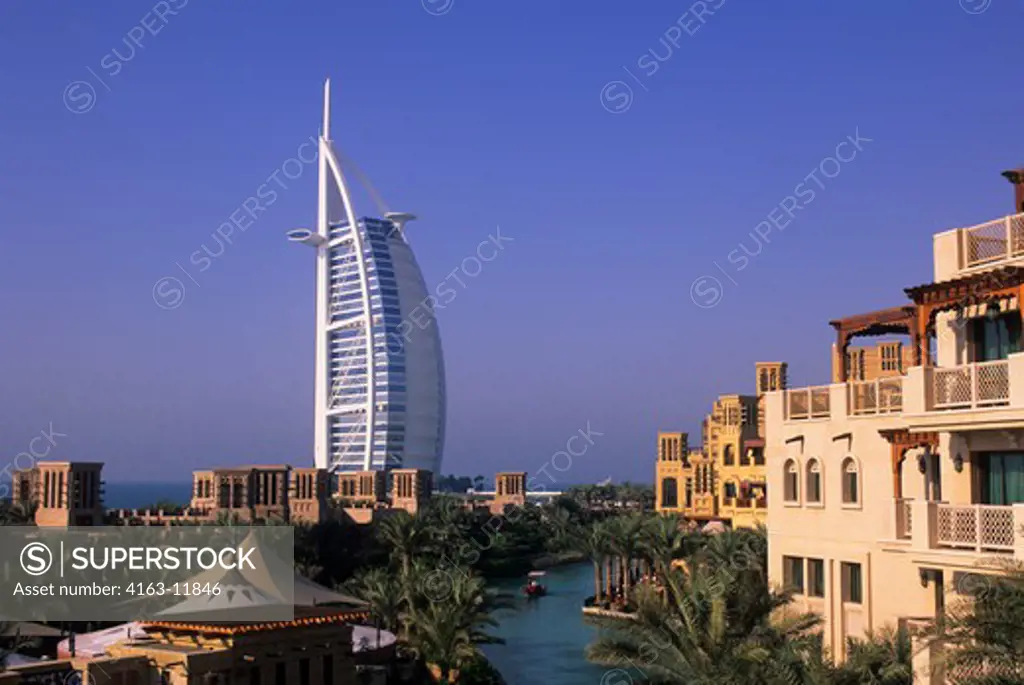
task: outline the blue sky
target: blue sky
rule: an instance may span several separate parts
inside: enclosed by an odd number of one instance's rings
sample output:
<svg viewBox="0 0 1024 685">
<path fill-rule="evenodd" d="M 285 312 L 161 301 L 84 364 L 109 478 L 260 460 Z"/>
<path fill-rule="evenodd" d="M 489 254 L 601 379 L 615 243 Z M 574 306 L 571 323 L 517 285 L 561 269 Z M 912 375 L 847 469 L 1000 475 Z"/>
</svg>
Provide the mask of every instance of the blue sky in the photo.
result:
<svg viewBox="0 0 1024 685">
<path fill-rule="evenodd" d="M 787 360 L 794 386 L 828 381 L 830 318 L 902 303 L 902 288 L 931 279 L 931 234 L 1008 214 L 1012 195 L 999 171 L 1024 164 L 1019 120 L 1024 101 L 1015 53 L 1024 6 L 1019 0 L 804 2 L 741 0 L 674 2 L 402 0 L 281 3 L 186 0 L 96 3 L 11 0 L 0 5 L 0 179 L 0 458 L 4 465 L 50 427 L 60 433 L 47 458 L 106 461 L 108 480 L 181 480 L 195 467 L 248 462 L 309 462 L 312 450 L 313 263 L 282 234 L 315 218 L 315 167 L 295 167 L 272 206 L 201 273 L 188 259 L 318 129 L 322 78 L 335 83 L 333 139 L 366 172 L 391 207 L 420 214 L 409 233 L 429 286 L 439 283 L 498 228 L 513 240 L 439 315 L 448 365 L 449 415 L 444 471 L 475 475 L 512 467 L 537 472 L 587 424 L 596 434 L 586 453 L 550 472 L 562 483 L 606 478 L 651 480 L 657 429 L 698 430 L 699 420 L 719 392 L 752 392 L 755 360 Z M 169 311 L 153 301 L 154 284 L 168 275 L 182 280 L 185 300 Z M 776 226 L 741 271 L 736 252 L 771 215 Z M 820 183 L 786 223 L 778 207 L 802 183 Z M 824 161 L 859 130 L 861 149 L 836 167 Z"/>
</svg>

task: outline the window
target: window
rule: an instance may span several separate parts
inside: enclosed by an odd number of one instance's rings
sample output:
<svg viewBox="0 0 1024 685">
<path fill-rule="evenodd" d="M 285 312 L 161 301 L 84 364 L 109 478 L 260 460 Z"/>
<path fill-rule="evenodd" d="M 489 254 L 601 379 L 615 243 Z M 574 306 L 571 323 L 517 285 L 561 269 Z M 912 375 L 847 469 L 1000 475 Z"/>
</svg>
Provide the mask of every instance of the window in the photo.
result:
<svg viewBox="0 0 1024 685">
<path fill-rule="evenodd" d="M 970 337 L 972 341 L 974 361 L 979 362 L 1006 359 L 1009 354 L 1020 351 L 1021 321 L 1018 311 L 995 316 L 988 315 L 971 320 Z"/>
<path fill-rule="evenodd" d="M 693 504 L 693 496 L 694 484 L 692 478 L 687 478 L 685 482 L 685 508 L 691 508 Z"/>
<path fill-rule="evenodd" d="M 788 460 L 785 464 L 784 477 L 784 500 L 788 502 L 797 502 L 799 496 L 798 479 L 798 475 L 796 463 L 792 460 Z"/>
<path fill-rule="evenodd" d="M 286 663 L 282 662 L 278 662 L 275 666 L 275 685 L 287 685 L 287 672 Z"/>
<path fill-rule="evenodd" d="M 894 343 L 885 345 L 881 347 L 881 368 L 885 371 L 902 371 L 902 343 Z"/>
<path fill-rule="evenodd" d="M 783 582 L 786 588 L 797 594 L 804 594 L 804 558 L 798 557 L 783 556 Z"/>
<path fill-rule="evenodd" d="M 862 580 L 861 565 L 857 563 L 850 563 L 844 562 L 841 564 L 842 586 L 842 598 L 844 602 L 860 604 L 862 601 Z"/>
<path fill-rule="evenodd" d="M 726 466 L 733 466 L 735 462 L 735 456 L 733 446 L 728 444 L 724 446 L 723 455 L 723 464 Z"/>
<path fill-rule="evenodd" d="M 821 469 L 820 464 L 816 459 L 812 459 L 807 465 L 806 501 L 810 503 L 821 503 Z"/>
<path fill-rule="evenodd" d="M 662 500 L 661 507 L 673 508 L 678 507 L 678 487 L 676 478 L 664 478 L 662 481 Z"/>
<path fill-rule="evenodd" d="M 844 504 L 854 504 L 859 503 L 859 475 L 856 461 L 852 458 L 848 458 L 843 461 L 842 474 L 842 495 Z"/>
<path fill-rule="evenodd" d="M 731 481 L 725 483 L 724 490 L 724 494 L 725 498 L 729 499 L 737 497 L 737 492 L 736 483 Z"/>
<path fill-rule="evenodd" d="M 260 667 L 256 666 L 250 667 L 249 678 L 249 685 L 260 685 L 261 681 L 261 676 L 260 678 L 261 671 Z"/>
<path fill-rule="evenodd" d="M 825 594 L 824 560 L 809 558 L 807 561 L 807 594 L 812 597 L 824 598 Z"/>
<path fill-rule="evenodd" d="M 1024 452 L 992 452 L 979 455 L 979 467 L 981 490 L 981 504 L 1008 505 L 1024 502 Z"/>
<path fill-rule="evenodd" d="M 310 685 L 310 658 L 302 658 L 299 663 L 299 671 L 300 675 L 299 679 L 300 685 Z"/>
</svg>

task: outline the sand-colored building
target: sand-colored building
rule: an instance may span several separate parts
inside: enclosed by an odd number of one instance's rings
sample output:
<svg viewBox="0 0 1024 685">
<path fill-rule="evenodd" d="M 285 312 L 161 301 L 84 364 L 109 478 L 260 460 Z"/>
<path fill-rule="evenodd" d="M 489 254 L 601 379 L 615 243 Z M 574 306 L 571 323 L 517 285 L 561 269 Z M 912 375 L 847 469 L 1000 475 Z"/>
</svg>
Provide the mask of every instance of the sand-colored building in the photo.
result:
<svg viewBox="0 0 1024 685">
<path fill-rule="evenodd" d="M 786 387 L 786 364 L 779 362 L 762 362 L 755 365 L 757 395 L 722 395 L 717 399 L 702 425 L 702 448 L 689 449 L 687 433 L 678 432 L 662 432 L 658 434 L 655 495 L 657 511 L 678 513 L 697 521 L 723 520 L 734 526 L 752 526 L 764 522 L 767 512 L 767 491 L 764 450 L 762 407 L 765 393 Z"/>
<path fill-rule="evenodd" d="M 833 352 L 833 384 L 771 392 L 766 399 L 766 453 L 768 462 L 770 579 L 796 589 L 798 606 L 823 615 L 825 645 L 842 659 L 848 639 L 891 624 L 918 628 L 934 625 L 948 603 L 968 594 L 1007 561 L 1024 561 L 1024 359 L 1021 330 L 1024 295 L 1024 214 L 1017 214 L 968 228 L 959 228 L 934 235 L 934 281 L 906 288 L 909 303 L 830 322 L 838 335 Z M 939 647 L 924 645 L 914 659 L 922 682 L 943 683 Z M 850 340 L 863 336 L 885 336 L 884 343 L 851 366 Z M 1024 172 L 1007 173 L 1015 187 L 1015 211 L 1024 210 Z"/>
</svg>

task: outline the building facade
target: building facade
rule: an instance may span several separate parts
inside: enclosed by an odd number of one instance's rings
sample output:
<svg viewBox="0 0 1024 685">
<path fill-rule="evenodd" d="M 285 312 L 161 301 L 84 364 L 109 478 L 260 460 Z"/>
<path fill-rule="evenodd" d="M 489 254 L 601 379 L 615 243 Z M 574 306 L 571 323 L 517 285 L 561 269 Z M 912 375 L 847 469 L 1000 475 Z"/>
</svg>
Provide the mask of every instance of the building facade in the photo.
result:
<svg viewBox="0 0 1024 685">
<path fill-rule="evenodd" d="M 755 366 L 757 395 L 723 395 L 718 398 L 702 424 L 702 448 L 689 449 L 687 433 L 659 432 L 655 490 L 656 508 L 659 512 L 679 513 L 695 521 L 722 520 L 733 526 L 753 526 L 764 522 L 767 512 L 767 488 L 765 467 L 763 406 L 765 394 L 786 387 L 787 365 L 780 362 L 760 362 Z"/>
<path fill-rule="evenodd" d="M 384 218 L 357 218 L 349 186 L 330 137 L 329 86 L 325 90 L 324 122 L 319 143 L 319 204 L 316 230 L 300 229 L 288 233 L 291 240 L 314 247 L 317 261 L 314 450 L 315 465 L 335 472 L 411 468 L 427 469 L 439 475 L 444 442 L 446 399 L 442 348 L 431 297 L 405 234 L 405 225 L 414 215 L 388 212 Z"/>
<path fill-rule="evenodd" d="M 968 597 L 1009 562 L 1024 560 L 1024 356 L 1021 351 L 1021 304 L 1024 300 L 1024 215 L 1016 214 L 969 228 L 951 230 L 934 236 L 934 281 L 904 290 L 910 301 L 896 307 L 831 321 L 838 337 L 833 350 L 833 384 L 769 393 L 766 402 L 769 508 L 769 561 L 771 581 L 795 589 L 797 607 L 823 615 L 825 646 L 842 659 L 848 639 L 885 626 L 933 627 L 949 603 Z M 919 649 L 914 659 L 922 682 L 943 683 L 940 646 L 934 642 Z M 865 364 L 850 364 L 849 341 L 860 336 L 886 336 Z M 1020 172 L 1008 173 L 1015 186 L 1015 211 L 1021 211 L 1024 194 Z"/>
</svg>

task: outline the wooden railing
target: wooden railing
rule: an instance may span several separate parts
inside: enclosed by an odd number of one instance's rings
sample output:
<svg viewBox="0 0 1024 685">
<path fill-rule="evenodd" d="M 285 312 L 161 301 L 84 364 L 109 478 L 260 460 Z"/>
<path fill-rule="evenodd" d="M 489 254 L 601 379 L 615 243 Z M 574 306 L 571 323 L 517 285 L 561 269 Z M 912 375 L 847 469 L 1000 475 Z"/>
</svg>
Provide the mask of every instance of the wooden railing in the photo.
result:
<svg viewBox="0 0 1024 685">
<path fill-rule="evenodd" d="M 912 499 L 895 499 L 895 506 L 896 528 L 896 538 L 901 539 L 911 539 L 912 535 Z"/>
<path fill-rule="evenodd" d="M 965 269 L 984 265 L 989 265 L 1019 257 L 1024 255 L 1024 214 L 1015 214 L 960 230 L 962 263 Z"/>
<path fill-rule="evenodd" d="M 786 390 L 786 402 L 789 420 L 797 420 L 817 418 L 826 418 L 830 416 L 830 386 L 818 386 L 798 389 Z"/>
<path fill-rule="evenodd" d="M 898 413 L 902 411 L 902 394 L 903 378 L 899 376 L 866 381 L 848 381 L 848 406 L 850 415 L 866 415 L 892 413 Z"/>
<path fill-rule="evenodd" d="M 981 505 L 956 505 L 939 503 L 937 513 L 937 529 L 936 542 L 941 547 L 947 547 L 969 549 L 979 552 L 985 551 L 1010 552 L 1014 550 L 1015 539 L 1013 507 L 1007 506 Z"/>
<path fill-rule="evenodd" d="M 1005 360 L 971 363 L 960 366 L 945 368 L 930 367 L 925 370 L 931 374 L 932 400 L 931 409 L 965 409 L 1004 405 L 1009 403 L 1009 361 Z"/>
</svg>

